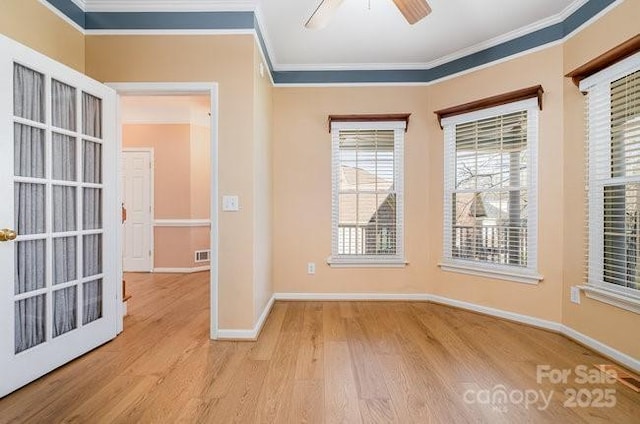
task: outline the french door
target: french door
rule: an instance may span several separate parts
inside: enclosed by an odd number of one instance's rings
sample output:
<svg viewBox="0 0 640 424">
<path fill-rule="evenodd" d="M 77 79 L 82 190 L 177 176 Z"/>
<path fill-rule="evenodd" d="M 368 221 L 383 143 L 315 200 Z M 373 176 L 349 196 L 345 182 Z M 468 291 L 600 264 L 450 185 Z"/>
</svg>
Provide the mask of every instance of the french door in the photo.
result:
<svg viewBox="0 0 640 424">
<path fill-rule="evenodd" d="M 116 336 L 119 316 L 117 306 L 119 271 L 117 167 L 117 150 L 115 128 L 115 93 L 109 88 L 5 37 L 0 36 L 0 231 L 0 368 L 0 397 L 7 394 Z"/>
</svg>

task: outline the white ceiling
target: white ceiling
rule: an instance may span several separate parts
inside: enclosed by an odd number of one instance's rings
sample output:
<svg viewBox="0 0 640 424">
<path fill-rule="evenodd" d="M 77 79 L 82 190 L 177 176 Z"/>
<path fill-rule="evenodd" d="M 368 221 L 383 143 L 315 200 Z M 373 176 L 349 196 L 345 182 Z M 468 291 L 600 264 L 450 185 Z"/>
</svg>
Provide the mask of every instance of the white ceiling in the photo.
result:
<svg viewBox="0 0 640 424">
<path fill-rule="evenodd" d="M 585 3 L 585 0 L 428 0 L 433 10 L 429 16 L 412 26 L 407 23 L 391 0 L 344 0 L 328 26 L 319 30 L 304 29 L 304 24 L 321 0 L 262 0 L 259 7 L 264 29 L 272 60 L 277 70 L 348 69 L 396 69 L 427 68 L 462 56 L 559 21 Z"/>
<path fill-rule="evenodd" d="M 305 29 L 304 24 L 322 0 L 72 0 L 86 11 L 119 11 L 243 11 L 256 10 L 269 55 L 275 70 L 382 69 L 427 69 L 559 22 L 583 5 L 588 0 L 428 0 L 433 12 L 423 20 L 412 26 L 407 23 L 391 0 L 344 0 L 327 27 L 317 30 Z"/>
</svg>

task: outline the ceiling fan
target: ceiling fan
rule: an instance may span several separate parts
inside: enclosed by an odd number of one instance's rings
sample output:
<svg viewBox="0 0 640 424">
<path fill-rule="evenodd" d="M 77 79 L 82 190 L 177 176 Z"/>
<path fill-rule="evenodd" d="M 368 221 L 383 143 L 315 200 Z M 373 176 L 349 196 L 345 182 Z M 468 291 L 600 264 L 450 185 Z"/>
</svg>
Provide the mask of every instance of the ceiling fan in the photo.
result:
<svg viewBox="0 0 640 424">
<path fill-rule="evenodd" d="M 403 15 L 409 24 L 413 25 L 431 13 L 431 8 L 426 0 L 392 0 Z M 304 26 L 309 29 L 319 29 L 325 27 L 343 1 L 344 0 L 321 0 L 319 5 Z"/>
</svg>

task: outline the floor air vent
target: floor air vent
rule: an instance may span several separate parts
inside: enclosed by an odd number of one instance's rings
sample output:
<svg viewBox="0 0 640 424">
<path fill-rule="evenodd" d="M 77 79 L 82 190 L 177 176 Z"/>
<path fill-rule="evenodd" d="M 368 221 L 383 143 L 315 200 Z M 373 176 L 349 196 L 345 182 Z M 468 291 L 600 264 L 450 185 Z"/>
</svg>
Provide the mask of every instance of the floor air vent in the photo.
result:
<svg viewBox="0 0 640 424">
<path fill-rule="evenodd" d="M 601 364 L 603 365 L 596 365 L 596 368 L 600 369 L 601 371 L 613 376 L 621 383 L 626 386 L 630 388 L 636 392 L 640 392 L 640 380 L 638 377 L 627 372 L 623 369 L 615 365 Z"/>
<path fill-rule="evenodd" d="M 211 251 L 209 250 L 200 250 L 195 252 L 195 261 L 196 263 L 203 262 L 208 262 L 210 261 L 210 257 Z"/>
</svg>

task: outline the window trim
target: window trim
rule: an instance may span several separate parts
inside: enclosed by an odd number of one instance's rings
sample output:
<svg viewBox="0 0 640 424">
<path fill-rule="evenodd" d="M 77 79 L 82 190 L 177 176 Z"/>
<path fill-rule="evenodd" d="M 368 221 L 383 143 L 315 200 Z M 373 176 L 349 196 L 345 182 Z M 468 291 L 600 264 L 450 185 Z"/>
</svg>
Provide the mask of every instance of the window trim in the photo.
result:
<svg viewBox="0 0 640 424">
<path fill-rule="evenodd" d="M 331 255 L 326 262 L 332 267 L 403 267 L 407 265 L 404 248 L 404 143 L 407 121 L 331 121 L 332 150 L 331 161 L 332 183 L 332 209 Z M 396 255 L 342 255 L 338 254 L 339 196 L 339 186 L 340 182 L 336 166 L 339 160 L 339 134 L 341 130 L 394 130 L 394 160 L 395 174 L 394 182 L 396 194 Z"/>
<path fill-rule="evenodd" d="M 578 286 L 585 294 L 589 298 L 626 310 L 640 314 L 640 290 L 636 290 L 601 281 L 595 274 L 596 270 L 593 261 L 603 261 L 604 255 L 604 238 L 600 229 L 602 224 L 600 220 L 590 218 L 588 224 L 588 252 L 596 252 L 587 256 L 587 268 L 585 284 Z M 612 65 L 581 80 L 579 84 L 580 91 L 586 94 L 607 89 L 610 83 L 632 73 L 640 70 L 640 51 Z M 596 154 L 594 150 L 597 142 L 587 139 L 589 168 L 587 178 L 587 211 L 589 217 L 600 216 L 600 211 L 591 211 L 598 206 L 597 201 L 593 199 L 591 192 L 592 182 L 592 176 L 597 174 L 592 155 Z M 589 118 L 587 125 L 596 127 L 601 125 Z M 610 139 L 611 124 L 609 124 L 606 131 Z M 606 101 L 610 102 L 611 98 L 610 93 Z"/>
<path fill-rule="evenodd" d="M 538 142 L 539 132 L 539 111 L 537 97 L 513 102 L 449 117 L 441 119 L 444 131 L 444 222 L 443 257 L 439 265 L 442 270 L 474 275 L 526 284 L 537 284 L 545 278 L 538 273 L 537 253 L 538 249 Z M 447 251 L 447 240 L 451 240 L 452 234 L 452 203 L 451 194 L 454 190 L 455 181 L 453 176 L 455 171 L 455 129 L 457 125 L 506 114 L 517 112 L 527 110 L 527 118 L 528 182 L 529 204 L 527 218 L 527 247 L 529 254 L 527 266 L 523 267 L 485 262 L 480 262 L 453 258 L 451 250 Z"/>
</svg>

